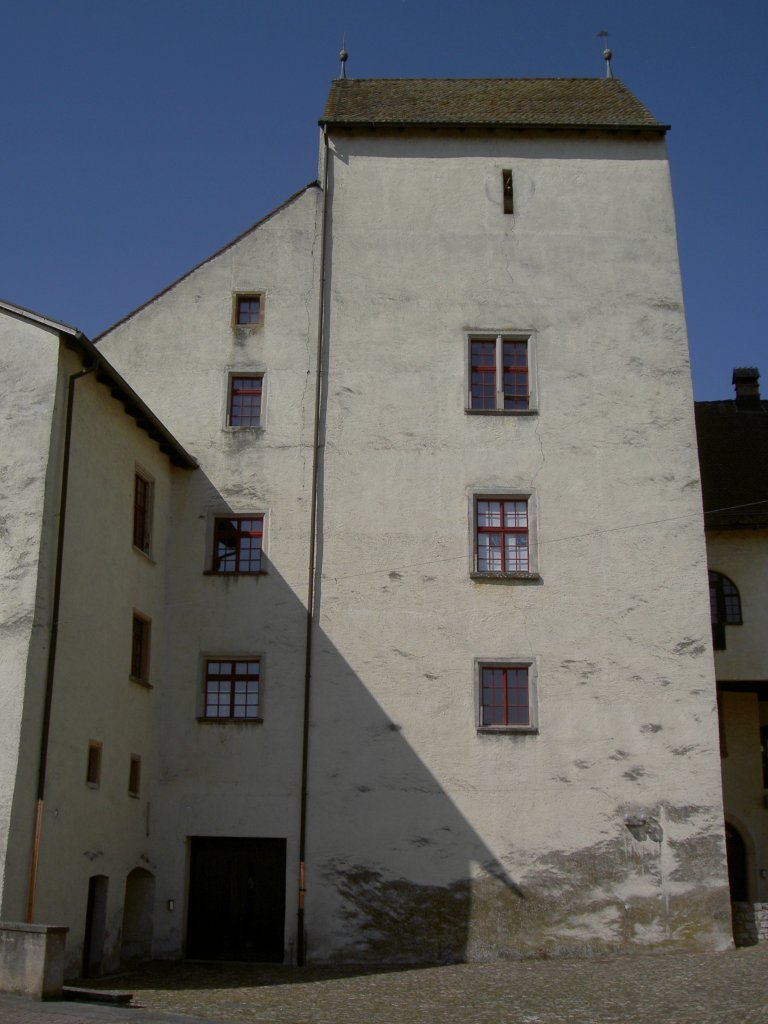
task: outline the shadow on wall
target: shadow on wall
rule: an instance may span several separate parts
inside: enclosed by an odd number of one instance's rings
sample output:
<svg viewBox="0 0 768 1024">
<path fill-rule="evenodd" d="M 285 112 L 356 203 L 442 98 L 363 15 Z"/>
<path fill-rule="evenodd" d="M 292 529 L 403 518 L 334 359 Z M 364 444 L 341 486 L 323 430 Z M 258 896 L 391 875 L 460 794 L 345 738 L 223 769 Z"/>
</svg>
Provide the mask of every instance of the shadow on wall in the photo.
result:
<svg viewBox="0 0 768 1024">
<path fill-rule="evenodd" d="M 465 734 L 457 735 L 455 719 L 435 713 L 436 683 L 424 677 L 432 667 L 413 642 L 409 658 L 399 658 L 396 678 L 387 673 L 386 629 L 372 624 L 380 633 L 357 672 L 322 629 L 315 628 L 309 747 L 306 926 L 308 963 L 401 963 L 450 962 L 551 954 L 581 954 L 673 943 L 692 948 L 725 947 L 730 941 L 727 891 L 721 886 L 722 840 L 706 808 L 663 806 L 633 831 L 620 808 L 606 805 L 605 816 L 617 825 L 582 848 L 571 848 L 561 801 L 552 802 L 550 822 L 564 821 L 562 834 L 553 833 L 550 851 L 538 854 L 525 833 L 525 808 L 531 785 L 514 785 L 515 743 L 538 741 L 527 735 L 476 736 L 473 717 L 468 717 Z M 291 606 L 299 618 L 307 613 L 272 566 L 265 608 Z M 425 724 L 430 729 L 430 750 L 452 751 L 452 757 L 439 756 L 440 778 L 427 766 L 406 735 L 425 737 Z M 466 672 L 458 671 L 440 681 L 440 702 L 465 701 Z M 408 707 L 420 721 L 395 720 L 371 694 L 375 688 L 389 707 Z M 446 790 L 479 803 L 475 825 Z M 494 835 L 495 850 L 479 831 Z M 439 595 L 432 613 L 440 618 Z M 273 693 L 268 713 L 276 713 Z"/>
</svg>

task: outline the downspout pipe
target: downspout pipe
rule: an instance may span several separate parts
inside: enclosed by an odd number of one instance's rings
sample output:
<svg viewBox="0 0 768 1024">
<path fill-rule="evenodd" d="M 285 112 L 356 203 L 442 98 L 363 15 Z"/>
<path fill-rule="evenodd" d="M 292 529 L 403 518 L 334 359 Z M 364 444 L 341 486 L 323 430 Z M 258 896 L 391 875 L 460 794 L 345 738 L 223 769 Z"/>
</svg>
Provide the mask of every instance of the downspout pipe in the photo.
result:
<svg viewBox="0 0 768 1024">
<path fill-rule="evenodd" d="M 306 961 L 305 911 L 309 736 L 313 627 L 316 613 L 317 525 L 319 497 L 319 471 L 322 400 L 322 373 L 325 343 L 325 273 L 326 229 L 328 205 L 328 178 L 329 148 L 327 130 L 323 128 L 321 184 L 323 194 L 320 231 L 320 278 L 319 285 L 315 399 L 311 502 L 310 537 L 306 624 L 304 689 L 302 736 L 300 812 L 299 833 L 299 868 L 297 924 L 297 966 L 304 966 Z"/>
<path fill-rule="evenodd" d="M 66 519 L 66 514 L 75 390 L 77 380 L 95 371 L 95 366 L 90 366 L 69 376 L 65 425 L 55 569 L 46 677 L 44 704 L 39 758 L 34 829 L 29 876 L 26 920 L 28 924 L 33 922 L 43 818 L 54 679 L 55 675 Z"/>
</svg>

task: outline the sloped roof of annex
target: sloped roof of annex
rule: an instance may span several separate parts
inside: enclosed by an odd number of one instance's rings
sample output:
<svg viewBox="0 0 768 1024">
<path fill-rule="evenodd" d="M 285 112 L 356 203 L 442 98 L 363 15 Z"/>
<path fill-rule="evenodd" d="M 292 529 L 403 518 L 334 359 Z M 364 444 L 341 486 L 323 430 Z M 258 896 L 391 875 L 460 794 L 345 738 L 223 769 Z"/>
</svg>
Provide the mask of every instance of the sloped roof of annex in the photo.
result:
<svg viewBox="0 0 768 1024">
<path fill-rule="evenodd" d="M 130 320 L 165 295 L 200 269 L 226 252 L 288 207 L 311 189 L 321 189 L 320 183 L 316 180 L 309 183 L 294 193 L 284 201 L 242 232 L 174 280 L 165 287 L 100 333 L 93 341 L 96 345 L 107 335 L 117 328 Z"/>
<path fill-rule="evenodd" d="M 0 311 L 30 323 L 34 323 L 58 333 L 61 343 L 79 355 L 84 368 L 94 368 L 98 382 L 109 388 L 112 397 L 123 404 L 125 412 L 135 420 L 138 427 L 152 439 L 175 466 L 187 469 L 196 469 L 198 464 L 116 370 L 109 361 L 78 328 L 7 301 L 0 299 Z"/>
<path fill-rule="evenodd" d="M 596 129 L 611 131 L 663 133 L 670 127 L 658 121 L 617 78 L 519 78 L 515 79 L 340 79 L 333 82 L 320 124 L 329 127 L 466 127 L 579 130 Z"/>
</svg>

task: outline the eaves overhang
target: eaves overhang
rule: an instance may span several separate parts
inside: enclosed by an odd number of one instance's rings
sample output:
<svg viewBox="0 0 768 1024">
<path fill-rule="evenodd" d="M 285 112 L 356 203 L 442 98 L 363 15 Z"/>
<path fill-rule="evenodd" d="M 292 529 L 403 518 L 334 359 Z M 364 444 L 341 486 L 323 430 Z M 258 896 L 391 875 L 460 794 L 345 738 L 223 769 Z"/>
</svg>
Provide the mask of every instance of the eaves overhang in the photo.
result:
<svg viewBox="0 0 768 1024">
<path fill-rule="evenodd" d="M 466 121 L 462 122 L 452 121 L 359 120 L 321 119 L 318 123 L 323 129 L 356 130 L 373 131 L 382 130 L 399 131 L 412 130 L 425 131 L 448 130 L 459 132 L 468 130 L 489 131 L 501 130 L 519 133 L 534 131 L 555 132 L 597 132 L 635 135 L 640 134 L 663 136 L 672 126 L 664 124 L 615 124 L 580 122 L 566 123 L 548 122 Z"/>
</svg>

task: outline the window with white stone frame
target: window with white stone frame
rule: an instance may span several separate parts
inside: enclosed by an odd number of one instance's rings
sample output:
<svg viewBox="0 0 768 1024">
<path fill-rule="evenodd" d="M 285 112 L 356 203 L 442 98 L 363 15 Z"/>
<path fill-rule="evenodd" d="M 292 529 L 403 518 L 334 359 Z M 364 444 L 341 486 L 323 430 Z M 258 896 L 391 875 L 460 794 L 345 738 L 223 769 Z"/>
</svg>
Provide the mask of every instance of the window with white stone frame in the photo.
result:
<svg viewBox="0 0 768 1024">
<path fill-rule="evenodd" d="M 530 733 L 538 731 L 535 660 L 528 658 L 512 658 L 492 659 L 478 659 L 475 663 L 475 678 L 477 729 L 481 732 L 525 732 Z"/>
<path fill-rule="evenodd" d="M 257 657 L 212 657 L 205 660 L 204 699 L 204 719 L 239 721 L 248 720 L 261 721 L 261 659 Z"/>
<path fill-rule="evenodd" d="M 472 501 L 473 556 L 471 576 L 478 579 L 539 580 L 536 561 L 536 545 L 534 539 L 534 507 L 532 494 L 517 493 L 513 494 L 474 494 Z"/>
<path fill-rule="evenodd" d="M 467 413 L 490 414 L 531 414 L 537 411 L 532 337 L 528 334 L 490 333 L 474 332 L 467 336 L 466 362 L 467 366 L 467 384 L 466 409 Z"/>
</svg>

